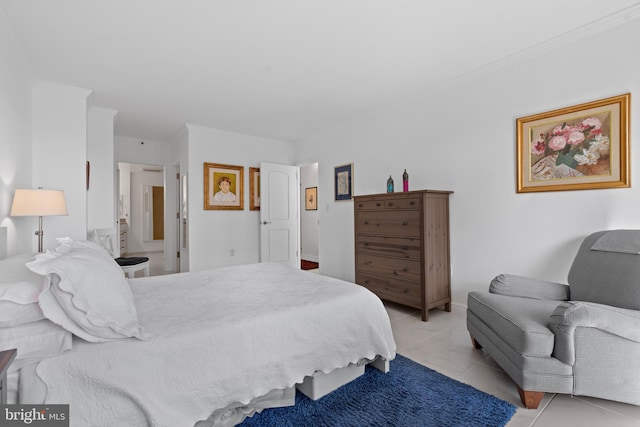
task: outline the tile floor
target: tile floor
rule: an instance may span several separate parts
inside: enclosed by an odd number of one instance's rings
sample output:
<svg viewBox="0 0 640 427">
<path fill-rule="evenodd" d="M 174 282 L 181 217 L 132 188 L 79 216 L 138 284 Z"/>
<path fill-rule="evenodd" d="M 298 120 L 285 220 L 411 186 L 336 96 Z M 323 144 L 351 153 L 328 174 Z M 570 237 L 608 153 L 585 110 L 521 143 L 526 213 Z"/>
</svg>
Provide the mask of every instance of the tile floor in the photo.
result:
<svg viewBox="0 0 640 427">
<path fill-rule="evenodd" d="M 622 427 L 640 426 L 640 407 L 611 401 L 585 397 L 572 397 L 568 395 L 546 394 L 537 410 L 528 410 L 523 407 L 514 384 L 499 366 L 481 350 L 475 350 L 472 346 L 466 327 L 466 307 L 453 304 L 451 313 L 436 309 L 429 311 L 429 322 L 422 322 L 418 311 L 391 303 L 386 303 L 397 345 L 397 352 L 432 369 L 507 401 L 517 406 L 518 410 L 507 426 L 512 427 L 534 426 L 539 427 L 595 426 Z"/>
</svg>

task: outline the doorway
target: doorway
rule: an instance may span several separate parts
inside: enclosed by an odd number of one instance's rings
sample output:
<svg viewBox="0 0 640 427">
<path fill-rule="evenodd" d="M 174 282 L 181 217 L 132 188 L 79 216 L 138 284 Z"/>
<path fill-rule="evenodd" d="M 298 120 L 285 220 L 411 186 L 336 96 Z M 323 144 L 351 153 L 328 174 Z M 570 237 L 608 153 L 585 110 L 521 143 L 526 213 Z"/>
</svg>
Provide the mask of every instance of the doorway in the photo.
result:
<svg viewBox="0 0 640 427">
<path fill-rule="evenodd" d="M 155 165 L 119 162 L 118 167 L 119 178 L 118 209 L 121 240 L 122 256 L 145 256 L 150 258 L 150 275 L 164 274 L 164 237 L 165 171 L 163 166 Z"/>
<path fill-rule="evenodd" d="M 282 262 L 294 267 L 319 272 L 319 221 L 317 196 L 318 192 L 318 163 L 296 166 L 280 165 L 261 162 L 260 167 L 260 262 Z"/>
<path fill-rule="evenodd" d="M 319 267 L 319 229 L 320 225 L 319 221 L 318 187 L 318 162 L 300 166 L 300 239 L 301 268 L 307 270 L 317 270 Z"/>
</svg>

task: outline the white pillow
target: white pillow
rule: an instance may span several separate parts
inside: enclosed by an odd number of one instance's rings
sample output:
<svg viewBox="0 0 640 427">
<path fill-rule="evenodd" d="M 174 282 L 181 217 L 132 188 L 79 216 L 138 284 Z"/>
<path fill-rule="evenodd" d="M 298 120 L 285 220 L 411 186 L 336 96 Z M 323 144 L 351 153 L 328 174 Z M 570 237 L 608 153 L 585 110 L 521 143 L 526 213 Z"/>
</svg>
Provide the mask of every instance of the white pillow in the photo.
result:
<svg viewBox="0 0 640 427">
<path fill-rule="evenodd" d="M 44 289 L 44 277 L 29 270 L 25 265 L 26 263 L 34 260 L 35 254 L 23 254 L 10 257 L 0 260 L 0 301 L 9 301 L 20 304 L 26 304 L 38 302 L 39 293 Z"/>
<path fill-rule="evenodd" d="M 45 318 L 39 305 L 37 302 L 26 304 L 21 304 L 9 301 L 0 300 L 0 328 L 11 327 L 40 320 Z"/>
<path fill-rule="evenodd" d="M 143 334 L 139 326 L 132 292 L 122 270 L 106 250 L 96 243 L 88 241 L 75 241 L 65 238 L 59 239 L 60 245 L 55 251 L 36 256 L 36 260 L 27 264 L 28 268 L 37 273 L 48 276 L 45 282 L 49 286 L 40 296 L 39 303 L 45 316 L 81 338 L 91 342 L 102 342 L 132 337 L 143 339 Z"/>
<path fill-rule="evenodd" d="M 14 327 L 4 328 L 0 328 L 0 351 L 16 348 L 17 350 L 16 361 L 10 366 L 10 372 L 14 371 L 27 364 L 37 362 L 45 358 L 55 356 L 63 352 L 72 348 L 72 334 L 63 328 L 46 319 L 37 321 Z"/>
<path fill-rule="evenodd" d="M 29 270 L 25 264 L 35 259 L 35 254 L 22 254 L 0 260 L 0 327 L 11 327 L 43 319 L 44 316 L 37 303 L 40 294 L 44 288 L 44 277 Z"/>
</svg>

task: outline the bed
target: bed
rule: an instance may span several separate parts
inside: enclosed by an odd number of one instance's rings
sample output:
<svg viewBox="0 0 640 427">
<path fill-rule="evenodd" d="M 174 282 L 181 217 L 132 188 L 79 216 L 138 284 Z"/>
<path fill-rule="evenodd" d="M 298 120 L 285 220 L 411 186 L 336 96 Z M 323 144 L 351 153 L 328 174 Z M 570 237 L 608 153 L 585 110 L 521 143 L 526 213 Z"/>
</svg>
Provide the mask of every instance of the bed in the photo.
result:
<svg viewBox="0 0 640 427">
<path fill-rule="evenodd" d="M 33 279 L 39 277 L 41 283 L 22 292 L 22 305 L 34 304 L 42 313 L 41 318 L 17 325 L 0 324 L 0 330 L 15 330 L 38 324 L 47 325 L 57 342 L 41 354 L 19 346 L 12 379 L 19 384 L 17 398 L 20 403 L 70 403 L 71 425 L 183 426 L 235 425 L 245 417 L 265 408 L 293 404 L 293 387 L 321 375 L 334 373 L 372 362 L 383 366 L 395 357 L 395 344 L 386 310 L 378 298 L 363 287 L 339 280 L 271 263 L 244 265 L 197 272 L 125 280 L 106 251 L 95 243 L 61 239 L 60 247 L 27 264 Z M 10 265 L 21 265 L 22 257 L 19 262 L 0 261 L 0 273 Z M 0 336 L 0 350 L 10 342 Z M 0 299 L 7 296 L 0 282 Z"/>
</svg>

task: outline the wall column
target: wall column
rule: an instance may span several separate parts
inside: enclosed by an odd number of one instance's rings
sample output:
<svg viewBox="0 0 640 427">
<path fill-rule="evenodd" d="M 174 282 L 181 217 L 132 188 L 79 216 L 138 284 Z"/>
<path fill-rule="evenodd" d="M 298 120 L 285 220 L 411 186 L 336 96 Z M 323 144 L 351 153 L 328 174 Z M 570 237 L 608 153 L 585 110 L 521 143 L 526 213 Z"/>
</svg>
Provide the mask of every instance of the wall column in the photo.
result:
<svg viewBox="0 0 640 427">
<path fill-rule="evenodd" d="M 43 246 L 45 250 L 57 247 L 56 237 L 70 237 L 76 240 L 84 240 L 87 236 L 87 201 L 86 178 L 87 142 L 87 103 L 91 91 L 84 89 L 41 81 L 36 84 L 33 90 L 33 162 L 32 175 L 33 188 L 55 189 L 64 190 L 69 216 L 45 217 L 43 227 L 44 233 Z M 34 238 L 32 247 L 36 250 L 36 239 Z"/>
</svg>

